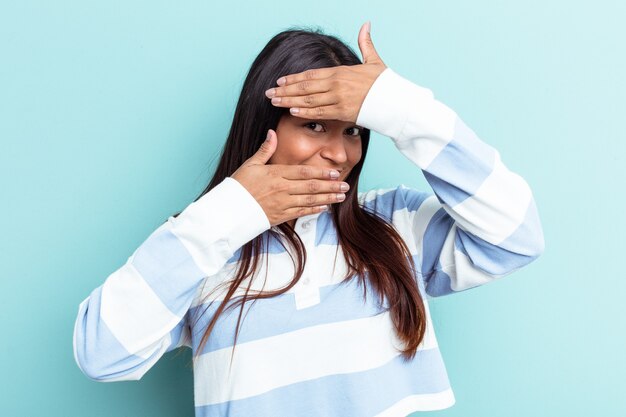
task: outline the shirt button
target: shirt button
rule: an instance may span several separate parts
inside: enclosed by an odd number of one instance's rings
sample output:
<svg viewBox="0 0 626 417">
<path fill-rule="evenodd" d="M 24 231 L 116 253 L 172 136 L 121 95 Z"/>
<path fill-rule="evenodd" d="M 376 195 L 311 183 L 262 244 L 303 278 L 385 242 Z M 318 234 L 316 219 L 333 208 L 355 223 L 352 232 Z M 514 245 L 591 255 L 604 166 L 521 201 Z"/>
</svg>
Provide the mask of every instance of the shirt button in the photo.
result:
<svg viewBox="0 0 626 417">
<path fill-rule="evenodd" d="M 310 226 L 310 221 L 307 221 L 303 223 L 302 226 L 304 229 L 308 229 Z"/>
</svg>

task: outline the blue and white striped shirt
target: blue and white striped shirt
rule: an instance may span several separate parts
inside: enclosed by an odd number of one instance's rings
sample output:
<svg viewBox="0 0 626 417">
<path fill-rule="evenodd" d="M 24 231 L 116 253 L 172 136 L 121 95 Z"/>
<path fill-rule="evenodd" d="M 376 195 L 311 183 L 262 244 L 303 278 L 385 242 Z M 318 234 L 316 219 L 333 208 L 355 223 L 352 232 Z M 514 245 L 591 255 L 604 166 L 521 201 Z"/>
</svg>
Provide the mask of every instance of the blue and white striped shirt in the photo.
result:
<svg viewBox="0 0 626 417">
<path fill-rule="evenodd" d="M 401 185 L 395 188 L 373 190 L 358 194 L 360 203 L 373 209 L 393 224 L 407 244 L 418 270 L 417 280 L 427 311 L 427 331 L 414 359 L 405 363 L 397 350 L 402 347 L 387 312 L 382 311 L 370 286 L 366 300 L 355 279 L 340 284 L 347 270 L 328 211 L 297 218 L 295 228 L 307 249 L 307 261 L 302 279 L 283 295 L 246 304 L 231 367 L 232 348 L 239 307 L 222 314 L 202 352 L 196 352 L 203 332 L 228 286 L 211 294 L 215 301 L 196 324 L 191 321 L 208 293 L 232 277 L 236 270 L 241 246 L 271 228 L 262 208 L 240 183 L 230 177 L 154 231 L 118 270 L 114 272 L 80 304 L 74 332 L 75 362 L 88 377 L 100 381 L 139 380 L 165 352 L 186 345 L 194 350 L 194 396 L 196 416 L 322 416 L 327 417 L 404 416 L 416 411 L 449 408 L 455 401 L 428 311 L 428 299 L 473 288 L 510 274 L 538 257 L 544 249 L 543 233 L 533 195 L 526 181 L 503 165 L 497 150 L 480 140 L 451 109 L 435 99 L 431 91 L 413 83 L 388 68 L 376 79 L 364 101 L 356 123 L 391 138 L 399 151 L 422 170 L 434 194 Z M 260 269 L 254 273 L 251 292 L 281 288 L 291 281 L 296 269 L 281 243 L 271 238 Z M 247 278 L 234 296 L 242 295 L 251 278 Z"/>
</svg>

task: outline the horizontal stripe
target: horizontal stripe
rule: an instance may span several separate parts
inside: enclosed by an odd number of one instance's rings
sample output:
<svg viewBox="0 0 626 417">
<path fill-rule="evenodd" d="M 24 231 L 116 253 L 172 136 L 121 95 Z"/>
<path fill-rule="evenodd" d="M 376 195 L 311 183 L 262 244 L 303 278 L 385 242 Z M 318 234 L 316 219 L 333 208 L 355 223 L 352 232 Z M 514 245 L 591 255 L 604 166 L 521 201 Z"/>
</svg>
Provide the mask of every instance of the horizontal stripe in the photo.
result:
<svg viewBox="0 0 626 417">
<path fill-rule="evenodd" d="M 361 106 L 356 123 L 393 139 L 397 147 L 405 153 L 410 154 L 413 161 L 422 168 L 426 168 L 430 164 L 453 137 L 455 124 L 457 116 L 453 110 L 434 98 L 432 91 L 416 84 L 401 76 L 390 68 L 386 68 L 378 77 L 370 88 Z M 390 95 L 394 95 L 392 99 L 388 99 Z"/>
<path fill-rule="evenodd" d="M 496 153 L 494 148 L 478 139 L 474 132 L 456 117 L 453 138 L 442 150 L 423 172 L 426 179 L 436 194 L 449 206 L 455 206 L 475 194 L 489 176 L 493 170 Z M 466 161 L 472 161 L 471 165 Z"/>
<path fill-rule="evenodd" d="M 511 273 L 534 260 L 538 256 L 530 256 L 518 253 L 512 252 L 499 246 L 494 245 L 484 241 L 468 233 L 456 228 L 456 235 L 454 239 L 454 250 L 443 248 L 439 264 L 444 265 L 457 264 L 457 272 L 462 273 L 466 270 L 477 269 L 485 272 L 489 277 L 496 278 L 502 277 Z"/>
<path fill-rule="evenodd" d="M 271 232 L 269 231 L 265 232 L 261 235 L 262 239 L 260 241 L 260 253 L 278 254 L 285 253 L 286 249 L 283 243 L 281 243 L 281 238 L 279 232 L 272 230 Z M 236 250 L 232 257 L 228 259 L 227 263 L 231 264 L 235 263 L 239 261 L 242 255 L 243 247 Z"/>
<path fill-rule="evenodd" d="M 319 287 L 320 303 L 301 310 L 296 310 L 295 293 L 287 293 L 274 297 L 247 302 L 243 312 L 237 343 L 247 343 L 274 337 L 315 326 L 337 323 L 343 323 L 349 328 L 354 321 L 380 314 L 390 305 L 386 302 L 380 307 L 377 297 L 369 280 L 366 281 L 366 298 L 363 297 L 363 289 L 355 277 L 346 282 Z M 241 306 L 222 313 L 216 323 L 213 331 L 220 338 L 209 338 L 201 354 L 218 351 L 231 346 Z M 217 301 L 211 305 L 207 303 L 195 306 L 189 310 L 189 319 L 196 328 L 193 335 L 193 351 L 200 354 L 197 350 L 201 337 L 211 318 L 215 315 L 218 305 Z M 436 340 L 429 340 L 428 344 L 436 344 Z M 425 300 L 425 307 L 428 311 L 428 304 Z M 428 321 L 426 325 L 433 325 Z"/>
<path fill-rule="evenodd" d="M 341 261 L 343 253 L 340 247 L 323 245 L 316 248 L 308 247 L 307 252 L 307 261 L 301 281 L 287 292 L 294 293 L 305 289 L 306 278 L 309 278 L 309 284 L 319 286 L 332 285 L 340 282 L 347 272 L 347 265 Z M 289 253 L 283 252 L 272 254 L 268 258 L 264 255 L 259 261 L 259 266 L 252 278 L 248 277 L 239 285 L 233 296 L 242 296 L 247 290 L 250 285 L 250 294 L 279 289 L 286 287 L 293 278 L 296 271 Z M 207 301 L 208 296 L 212 300 L 222 300 L 227 290 L 226 281 L 231 282 L 238 267 L 238 263 L 233 263 L 228 265 L 217 274 L 211 277 L 207 277 L 199 287 L 199 290 L 192 303 L 192 307 Z M 338 260 L 334 268 L 333 262 L 325 262 L 329 259 L 334 259 L 336 251 Z M 217 285 L 221 285 L 221 289 L 216 289 Z"/>
<path fill-rule="evenodd" d="M 135 252 L 131 261 L 133 266 L 162 302 L 175 316 L 183 317 L 196 290 L 204 275 L 203 271 L 197 266 L 190 254 L 180 241 L 171 231 L 167 223 L 149 236 L 149 237 Z"/>
<path fill-rule="evenodd" d="M 439 101 L 432 99 L 414 104 L 405 126 L 402 131 L 400 136 L 392 138 L 397 148 L 417 166 L 424 170 L 433 162 L 454 137 L 457 116 L 455 112 L 448 108 Z"/>
<path fill-rule="evenodd" d="M 231 400 L 223 403 L 207 405 L 196 404 L 196 417 L 238 416 L 273 417 L 279 416 L 362 417 L 387 412 L 391 406 L 396 405 L 405 398 L 411 397 L 414 410 L 425 409 L 438 405 L 443 408 L 449 404 L 453 398 L 450 394 L 450 386 L 439 348 L 418 351 L 413 360 L 406 362 L 399 355 L 392 358 L 376 367 L 361 371 L 343 372 L 341 359 L 334 360 L 336 373 L 287 385 L 248 398 Z M 306 356 L 302 355 L 300 363 L 295 372 L 300 368 L 311 367 L 316 360 L 317 353 Z M 252 382 L 263 385 L 267 378 L 273 378 L 273 372 L 255 377 Z M 433 398 L 439 400 L 435 405 L 430 402 Z M 367 349 L 361 346 L 355 354 Z M 216 389 L 215 384 L 213 387 L 207 386 L 206 390 Z M 328 348 L 337 351 L 337 345 Z M 203 395 L 196 390 L 196 396 Z M 243 377 L 236 385 L 244 381 Z"/>
<path fill-rule="evenodd" d="M 529 186 L 522 177 L 508 170 L 501 161 L 497 152 L 493 171 L 485 180 L 475 194 L 452 208 L 446 208 L 453 218 L 457 221 L 462 228 L 490 243 L 499 244 L 515 231 L 524 220 L 527 208 L 532 196 Z"/>
<path fill-rule="evenodd" d="M 158 348 L 159 340 L 163 335 L 162 328 L 168 328 L 173 329 L 182 318 L 175 315 L 163 304 L 157 295 L 132 265 L 127 263 L 107 278 L 102 288 L 100 307 L 100 315 L 102 322 L 106 324 L 115 337 L 129 353 L 145 356 L 150 356 L 153 350 Z"/>
<path fill-rule="evenodd" d="M 397 403 L 388 409 L 376 415 L 375 417 L 388 417 L 407 416 L 407 415 L 417 411 L 431 411 L 445 409 L 453 406 L 457 402 L 451 388 L 446 390 L 438 393 L 428 394 L 420 394 L 407 396 Z"/>
<path fill-rule="evenodd" d="M 441 273 L 445 273 L 438 279 L 447 279 L 450 283 L 450 288 L 456 292 L 462 291 L 486 284 L 500 277 L 495 277 L 485 273 L 480 270 L 471 266 L 471 260 L 459 252 L 455 252 L 459 255 L 456 259 L 456 263 L 451 265 L 442 267 Z M 511 272 L 507 272 L 504 276 L 509 274 Z"/>
<path fill-rule="evenodd" d="M 183 326 L 177 326 L 172 333 L 167 335 L 151 353 L 142 356 L 131 354 L 114 336 L 105 322 L 101 320 L 97 314 L 100 310 L 102 286 L 92 292 L 89 298 L 84 300 L 80 305 L 73 336 L 74 356 L 76 362 L 83 373 L 93 380 L 112 382 L 122 380 L 138 380 L 156 362 L 172 342 L 172 338 L 180 335 L 179 329 Z"/>
<path fill-rule="evenodd" d="M 209 352 L 194 358 L 194 371 L 201 375 L 212 375 L 212 379 L 220 381 L 219 386 L 205 385 L 201 381 L 197 381 L 195 397 L 197 406 L 221 403 L 229 400 L 245 398 L 261 394 L 276 388 L 333 374 L 358 372 L 374 368 L 385 364 L 398 354 L 398 350 L 402 345 L 395 335 L 388 311 L 377 315 L 360 319 L 311 326 L 274 336 L 250 341 L 238 341 L 230 367 L 232 349 L 229 347 Z M 433 331 L 429 329 L 419 349 L 432 349 L 438 345 Z M 237 375 L 257 376 L 239 379 Z M 280 368 L 274 365 L 281 363 Z"/>
</svg>

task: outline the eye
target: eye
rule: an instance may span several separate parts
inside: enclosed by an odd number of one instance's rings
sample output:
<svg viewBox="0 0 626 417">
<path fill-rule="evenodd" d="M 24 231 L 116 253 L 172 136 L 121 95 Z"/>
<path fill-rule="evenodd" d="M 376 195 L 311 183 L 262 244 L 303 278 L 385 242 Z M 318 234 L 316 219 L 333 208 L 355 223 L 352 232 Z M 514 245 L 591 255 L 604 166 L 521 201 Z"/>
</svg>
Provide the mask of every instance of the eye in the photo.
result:
<svg viewBox="0 0 626 417">
<path fill-rule="evenodd" d="M 311 122 L 307 123 L 303 126 L 308 127 L 318 125 L 322 127 L 323 129 L 323 125 L 319 123 L 315 122 Z M 317 132 L 321 132 L 319 130 L 311 129 Z"/>
<path fill-rule="evenodd" d="M 349 135 L 352 136 L 360 136 L 362 132 L 362 128 L 355 126 L 350 128 L 349 128 L 345 131 L 354 131 L 356 128 L 357 132 L 356 134 Z"/>
<path fill-rule="evenodd" d="M 348 136 L 359 137 L 362 133 L 363 128 L 356 126 L 346 129 L 346 131 L 348 135 Z M 322 123 L 314 122 L 310 122 L 303 125 L 304 126 L 316 132 L 320 132 L 324 130 L 317 130 L 314 128 L 316 125 L 322 127 L 320 128 L 325 129 L 325 127 Z M 354 132 L 356 129 L 356 133 L 348 133 L 349 132 Z"/>
</svg>

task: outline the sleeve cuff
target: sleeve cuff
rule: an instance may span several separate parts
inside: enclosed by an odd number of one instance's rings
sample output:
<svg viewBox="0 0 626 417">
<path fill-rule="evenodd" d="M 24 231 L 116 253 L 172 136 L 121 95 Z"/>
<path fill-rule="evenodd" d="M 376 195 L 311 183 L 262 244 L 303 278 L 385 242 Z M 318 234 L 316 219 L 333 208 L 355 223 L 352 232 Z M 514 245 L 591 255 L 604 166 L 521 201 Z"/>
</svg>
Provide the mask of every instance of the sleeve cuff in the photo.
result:
<svg viewBox="0 0 626 417">
<path fill-rule="evenodd" d="M 249 241 L 271 227 L 268 219 L 263 209 L 245 187 L 232 177 L 226 177 L 223 181 L 195 202 L 189 205 L 177 218 L 173 219 L 174 225 L 174 233 L 196 247 L 205 248 L 219 240 L 226 241 L 232 253 Z"/>
<path fill-rule="evenodd" d="M 394 139 L 402 139 L 405 126 L 410 115 L 421 108 L 428 108 L 434 97 L 432 91 L 426 88 L 419 86 L 396 73 L 388 66 L 378 77 L 368 92 L 357 117 L 357 124 L 380 133 Z"/>
</svg>

